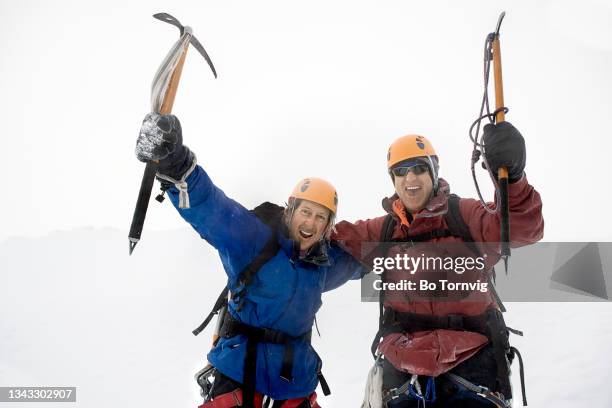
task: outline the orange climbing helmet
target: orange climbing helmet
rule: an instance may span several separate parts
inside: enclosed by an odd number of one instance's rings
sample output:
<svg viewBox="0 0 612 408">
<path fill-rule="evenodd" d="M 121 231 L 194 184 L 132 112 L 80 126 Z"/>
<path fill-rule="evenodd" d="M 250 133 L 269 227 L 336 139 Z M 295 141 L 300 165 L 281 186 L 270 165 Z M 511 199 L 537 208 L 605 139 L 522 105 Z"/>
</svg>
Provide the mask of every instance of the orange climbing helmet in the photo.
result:
<svg viewBox="0 0 612 408">
<path fill-rule="evenodd" d="M 401 163 L 412 160 L 421 161 L 428 165 L 434 186 L 434 191 L 437 191 L 438 183 L 438 157 L 433 146 L 429 140 L 423 136 L 417 135 L 406 135 L 395 140 L 389 148 L 387 156 L 387 167 L 393 181 L 392 168 Z"/>
<path fill-rule="evenodd" d="M 390 146 L 387 157 L 387 166 L 389 170 L 395 165 L 403 161 L 419 157 L 438 157 L 431 143 L 425 137 L 418 135 L 408 135 L 396 139 Z"/>
<path fill-rule="evenodd" d="M 336 190 L 330 183 L 322 179 L 314 177 L 310 177 L 302 180 L 295 186 L 289 198 L 290 202 L 296 199 L 302 199 L 311 201 L 321 205 L 330 210 L 333 216 L 335 216 L 337 211 L 338 198 Z"/>
</svg>

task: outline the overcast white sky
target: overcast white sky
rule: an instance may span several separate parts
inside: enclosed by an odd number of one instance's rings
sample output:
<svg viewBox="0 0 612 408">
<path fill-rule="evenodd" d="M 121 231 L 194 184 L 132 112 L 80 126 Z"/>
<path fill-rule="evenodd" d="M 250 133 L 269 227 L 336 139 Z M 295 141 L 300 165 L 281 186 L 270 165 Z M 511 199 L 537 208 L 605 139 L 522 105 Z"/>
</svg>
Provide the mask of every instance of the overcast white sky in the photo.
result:
<svg viewBox="0 0 612 408">
<path fill-rule="evenodd" d="M 134 159 L 133 146 L 143 116 L 149 109 L 150 83 L 157 68 L 179 31 L 150 17 L 154 12 L 167 11 L 192 27 L 214 61 L 220 78 L 214 80 L 205 63 L 193 49 L 188 55 L 174 110 L 183 123 L 185 142 L 198 154 L 199 160 L 226 193 L 249 207 L 265 200 L 283 202 L 297 180 L 308 175 L 324 177 L 338 186 L 341 218 L 353 219 L 380 215 L 380 199 L 393 191 L 384 167 L 388 143 L 406 133 L 421 133 L 432 140 L 441 158 L 441 173 L 460 196 L 475 196 L 470 176 L 468 128 L 478 111 L 482 88 L 482 49 L 486 34 L 493 30 L 500 11 L 508 13 L 501 29 L 506 102 L 511 111 L 506 117 L 524 133 L 528 148 L 527 176 L 543 195 L 547 240 L 612 240 L 609 218 L 601 213 L 612 197 L 609 188 L 609 125 L 612 60 L 612 5 L 604 1 L 476 1 L 472 2 L 372 1 L 197 1 L 106 1 L 0 2 L 0 87 L 2 120 L 0 174 L 4 175 L 4 190 L 0 204 L 0 238 L 44 235 L 52 231 L 89 226 L 128 230 L 144 165 Z M 183 226 L 169 203 L 151 205 L 145 230 L 157 230 Z M 491 189 L 483 171 L 481 177 L 489 197 Z"/>
</svg>

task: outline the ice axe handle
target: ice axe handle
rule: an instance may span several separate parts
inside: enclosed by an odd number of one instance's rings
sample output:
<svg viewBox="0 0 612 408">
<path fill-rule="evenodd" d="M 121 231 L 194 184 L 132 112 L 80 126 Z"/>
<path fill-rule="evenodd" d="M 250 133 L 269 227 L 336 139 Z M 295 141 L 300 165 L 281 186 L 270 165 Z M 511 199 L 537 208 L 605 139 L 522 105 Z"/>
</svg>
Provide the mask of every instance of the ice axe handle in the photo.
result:
<svg viewBox="0 0 612 408">
<path fill-rule="evenodd" d="M 140 239 L 152 190 L 158 166 L 158 163 L 152 162 L 147 162 L 143 175 L 135 209 L 129 233 L 130 247 L 130 253 L 132 252 L 135 245 Z"/>
<path fill-rule="evenodd" d="M 501 254 L 507 263 L 507 257 L 511 254 L 510 247 L 509 206 L 508 187 L 508 171 L 506 167 L 500 167 L 498 170 L 498 179 L 500 195 L 500 223 L 501 233 L 500 237 L 501 243 Z M 499 37 L 499 29 L 505 13 L 502 13 L 499 18 L 493 41 L 493 60 L 495 84 L 495 100 L 496 112 L 495 123 L 505 122 L 503 82 L 500 44 Z"/>
<path fill-rule="evenodd" d="M 496 109 L 495 122 L 500 123 L 505 121 L 504 101 L 503 82 L 501 60 L 501 55 L 499 37 L 498 32 L 493 39 L 493 54 L 495 86 L 495 103 Z M 498 170 L 498 179 L 508 178 L 507 167 L 500 167 Z M 498 30 L 499 28 L 499 22 L 498 24 Z"/>
<path fill-rule="evenodd" d="M 179 83 L 188 49 L 188 44 L 187 44 L 183 53 L 172 75 L 161 106 L 159 113 L 162 115 L 167 115 L 171 113 Z"/>
<path fill-rule="evenodd" d="M 509 244 L 510 240 L 509 211 L 508 180 L 508 173 L 505 167 L 498 168 L 498 180 L 500 191 L 500 211 L 502 216 L 500 220 L 501 236 L 500 235 L 501 243 L 501 254 L 504 258 L 510 255 L 510 248 Z"/>
</svg>

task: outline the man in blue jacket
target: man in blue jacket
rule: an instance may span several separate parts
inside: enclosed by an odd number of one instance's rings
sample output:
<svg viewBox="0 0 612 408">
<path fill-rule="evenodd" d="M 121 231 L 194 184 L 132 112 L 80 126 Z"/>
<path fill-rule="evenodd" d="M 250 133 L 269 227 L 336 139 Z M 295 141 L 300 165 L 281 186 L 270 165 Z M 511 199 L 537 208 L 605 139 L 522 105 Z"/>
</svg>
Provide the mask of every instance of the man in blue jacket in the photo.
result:
<svg viewBox="0 0 612 408">
<path fill-rule="evenodd" d="M 231 294 L 227 313 L 220 330 L 220 339 L 208 355 L 208 360 L 215 369 L 213 384 L 201 408 L 212 408 L 242 406 L 261 407 L 264 401 L 274 400 L 273 408 L 317 407 L 315 388 L 320 380 L 324 394 L 329 392 L 321 373 L 321 360 L 310 344 L 311 329 L 317 312 L 321 305 L 321 293 L 338 287 L 350 279 L 360 279 L 364 272 L 360 264 L 338 247 L 329 243 L 329 236 L 336 215 L 337 197 L 335 189 L 323 179 L 311 178 L 300 181 L 289 198 L 286 209 L 266 202 L 251 212 L 227 196 L 211 180 L 205 171 L 197 165 L 195 156 L 183 143 L 180 123 L 175 116 L 150 113 L 145 118 L 137 141 L 136 154 L 140 161 L 159 161 L 158 177 L 181 216 L 209 243 L 217 249 L 228 278 L 227 286 Z"/>
</svg>

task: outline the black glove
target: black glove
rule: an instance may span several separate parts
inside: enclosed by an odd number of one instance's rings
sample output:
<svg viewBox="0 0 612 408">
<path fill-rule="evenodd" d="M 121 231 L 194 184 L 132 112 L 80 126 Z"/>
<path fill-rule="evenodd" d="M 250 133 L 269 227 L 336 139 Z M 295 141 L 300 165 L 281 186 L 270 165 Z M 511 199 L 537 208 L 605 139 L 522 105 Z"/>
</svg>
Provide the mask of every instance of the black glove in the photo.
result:
<svg viewBox="0 0 612 408">
<path fill-rule="evenodd" d="M 168 176 L 176 180 L 180 180 L 184 174 L 188 171 L 194 161 L 194 155 L 182 142 L 182 132 L 180 123 L 177 117 L 173 115 L 162 115 L 152 112 L 145 116 L 137 141 L 135 150 L 137 159 L 144 162 L 155 160 L 159 162 L 158 173 Z"/>
<path fill-rule="evenodd" d="M 496 125 L 488 124 L 484 127 L 483 139 L 485 150 L 487 163 L 492 171 L 497 175 L 497 170 L 501 167 L 506 167 L 508 171 L 508 177 L 510 184 L 521 179 L 526 163 L 526 151 L 524 138 L 516 128 L 509 122 L 502 122 Z"/>
</svg>

